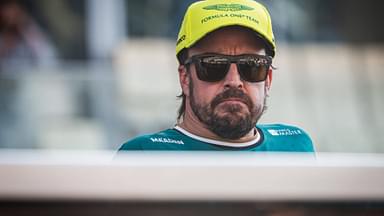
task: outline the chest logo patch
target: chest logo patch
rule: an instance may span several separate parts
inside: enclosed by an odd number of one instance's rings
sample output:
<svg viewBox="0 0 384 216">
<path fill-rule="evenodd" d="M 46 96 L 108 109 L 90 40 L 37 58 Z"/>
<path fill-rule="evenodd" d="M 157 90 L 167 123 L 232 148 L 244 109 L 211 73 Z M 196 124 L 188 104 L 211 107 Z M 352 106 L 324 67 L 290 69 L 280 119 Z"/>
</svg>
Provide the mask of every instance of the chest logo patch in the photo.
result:
<svg viewBox="0 0 384 216">
<path fill-rule="evenodd" d="M 302 133 L 302 131 L 298 129 L 293 129 L 295 130 L 289 129 L 268 129 L 267 131 L 273 136 L 290 136 L 301 135 Z"/>
<path fill-rule="evenodd" d="M 150 138 L 151 141 L 155 143 L 166 143 L 177 144 L 184 145 L 184 142 L 181 140 L 176 140 L 168 138 L 156 137 L 158 138 L 154 137 L 156 138 Z"/>
</svg>

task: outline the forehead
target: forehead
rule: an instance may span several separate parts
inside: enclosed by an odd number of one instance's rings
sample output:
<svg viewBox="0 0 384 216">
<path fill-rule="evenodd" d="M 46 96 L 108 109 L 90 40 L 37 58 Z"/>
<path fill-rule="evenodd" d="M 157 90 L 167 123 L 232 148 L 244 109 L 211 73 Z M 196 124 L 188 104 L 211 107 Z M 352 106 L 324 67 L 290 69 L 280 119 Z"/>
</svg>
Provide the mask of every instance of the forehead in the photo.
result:
<svg viewBox="0 0 384 216">
<path fill-rule="evenodd" d="M 195 44 L 191 49 L 192 53 L 213 52 L 217 53 L 230 54 L 250 53 L 254 53 L 265 54 L 265 49 L 264 42 L 251 30 L 243 27 L 237 26 L 232 26 L 228 27 L 221 28 L 210 33 L 202 39 Z"/>
</svg>

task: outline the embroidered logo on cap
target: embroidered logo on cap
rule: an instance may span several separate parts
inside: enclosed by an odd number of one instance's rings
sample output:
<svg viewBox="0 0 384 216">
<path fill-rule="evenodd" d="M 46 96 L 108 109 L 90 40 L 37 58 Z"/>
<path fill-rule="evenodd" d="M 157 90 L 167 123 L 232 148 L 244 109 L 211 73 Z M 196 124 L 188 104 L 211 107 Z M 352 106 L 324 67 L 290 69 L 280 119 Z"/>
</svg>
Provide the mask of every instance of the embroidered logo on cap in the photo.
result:
<svg viewBox="0 0 384 216">
<path fill-rule="evenodd" d="M 246 5 L 236 4 L 215 4 L 217 5 L 212 5 L 204 7 L 203 8 L 203 9 L 208 10 L 227 11 L 234 11 L 251 10 L 255 10 L 251 7 L 245 6 Z"/>
</svg>

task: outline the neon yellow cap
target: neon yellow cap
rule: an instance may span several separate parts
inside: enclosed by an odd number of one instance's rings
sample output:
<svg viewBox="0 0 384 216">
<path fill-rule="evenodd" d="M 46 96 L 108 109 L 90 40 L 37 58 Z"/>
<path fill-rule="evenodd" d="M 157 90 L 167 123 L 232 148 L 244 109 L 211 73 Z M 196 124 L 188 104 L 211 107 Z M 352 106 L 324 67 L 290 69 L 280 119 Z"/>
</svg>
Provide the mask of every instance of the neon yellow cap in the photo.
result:
<svg viewBox="0 0 384 216">
<path fill-rule="evenodd" d="M 266 43 L 268 49 L 270 50 L 272 57 L 274 57 L 276 49 L 271 20 L 269 13 L 265 7 L 259 3 L 252 0 L 206 0 L 196 2 L 190 5 L 185 14 L 178 36 L 176 47 L 176 54 L 178 55 L 181 50 L 192 46 L 210 32 L 223 27 L 236 25 L 246 27 L 256 32 Z"/>
</svg>

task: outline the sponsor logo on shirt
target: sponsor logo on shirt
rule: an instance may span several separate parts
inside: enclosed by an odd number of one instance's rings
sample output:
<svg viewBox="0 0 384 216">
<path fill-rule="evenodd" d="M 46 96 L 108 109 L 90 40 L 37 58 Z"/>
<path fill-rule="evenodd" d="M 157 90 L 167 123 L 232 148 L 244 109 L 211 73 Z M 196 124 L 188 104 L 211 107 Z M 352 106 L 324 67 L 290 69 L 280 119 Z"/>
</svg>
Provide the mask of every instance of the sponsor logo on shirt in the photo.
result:
<svg viewBox="0 0 384 216">
<path fill-rule="evenodd" d="M 163 143 L 168 143 L 177 144 L 184 145 L 184 142 L 181 140 L 176 140 L 168 138 L 163 138 L 160 137 L 156 138 L 150 138 L 152 142 Z"/>
<path fill-rule="evenodd" d="M 268 129 L 268 132 L 273 136 L 288 136 L 301 135 L 302 133 L 302 131 L 298 129 L 293 129 L 295 130 L 289 129 Z"/>
</svg>

